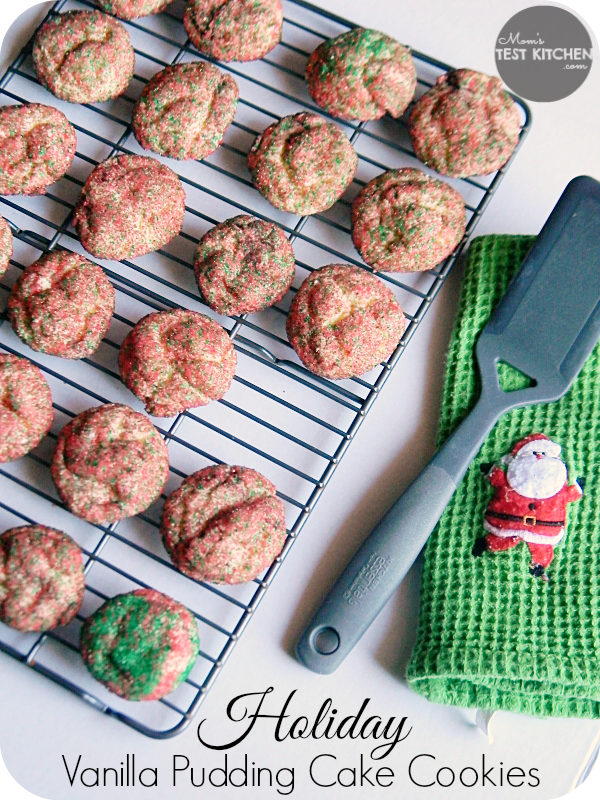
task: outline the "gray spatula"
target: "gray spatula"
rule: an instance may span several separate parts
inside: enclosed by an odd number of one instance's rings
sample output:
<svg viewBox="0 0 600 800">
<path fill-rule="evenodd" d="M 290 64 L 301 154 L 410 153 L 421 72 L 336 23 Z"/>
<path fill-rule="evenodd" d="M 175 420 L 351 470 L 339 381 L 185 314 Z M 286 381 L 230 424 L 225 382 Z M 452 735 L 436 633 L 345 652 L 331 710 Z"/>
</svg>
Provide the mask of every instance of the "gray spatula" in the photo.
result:
<svg viewBox="0 0 600 800">
<path fill-rule="evenodd" d="M 578 177 L 569 183 L 505 295 L 478 339 L 475 352 L 481 376 L 482 393 L 475 407 L 364 542 L 326 598 L 297 645 L 298 659 L 315 672 L 329 673 L 335 670 L 368 628 L 415 561 L 475 455 L 498 418 L 510 409 L 559 399 L 568 390 L 600 336 L 600 183 L 588 177 Z M 499 385 L 497 362 L 504 361 L 531 378 L 531 387 L 506 394 Z"/>
</svg>

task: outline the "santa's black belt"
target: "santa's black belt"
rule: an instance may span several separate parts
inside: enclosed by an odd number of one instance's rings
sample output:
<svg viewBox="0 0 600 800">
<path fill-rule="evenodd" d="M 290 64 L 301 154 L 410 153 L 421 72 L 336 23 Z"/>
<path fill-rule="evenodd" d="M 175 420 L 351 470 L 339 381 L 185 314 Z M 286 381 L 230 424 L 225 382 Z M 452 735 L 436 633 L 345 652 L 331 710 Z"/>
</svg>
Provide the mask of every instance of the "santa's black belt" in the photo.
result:
<svg viewBox="0 0 600 800">
<path fill-rule="evenodd" d="M 565 523 L 564 520 L 560 521 L 538 520 L 534 515 L 526 515 L 522 517 L 501 512 L 491 511 L 487 511 L 485 515 L 486 517 L 490 516 L 507 521 L 521 522 L 526 525 L 537 526 L 559 527 L 563 527 Z"/>
</svg>

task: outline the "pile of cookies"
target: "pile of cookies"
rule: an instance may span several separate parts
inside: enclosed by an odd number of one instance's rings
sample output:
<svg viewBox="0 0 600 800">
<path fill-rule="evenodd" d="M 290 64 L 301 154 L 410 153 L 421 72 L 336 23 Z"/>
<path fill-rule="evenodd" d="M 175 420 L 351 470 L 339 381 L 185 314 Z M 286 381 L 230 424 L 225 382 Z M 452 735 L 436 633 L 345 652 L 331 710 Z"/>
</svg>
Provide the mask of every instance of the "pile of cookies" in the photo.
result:
<svg viewBox="0 0 600 800">
<path fill-rule="evenodd" d="M 407 321 L 391 290 L 374 273 L 431 270 L 455 249 L 466 230 L 465 205 L 458 191 L 415 167 L 387 171 L 366 184 L 352 203 L 352 238 L 368 269 L 336 263 L 313 270 L 294 295 L 287 318 L 287 338 L 306 368 L 323 379 L 340 380 L 365 374 L 395 352 Z M 236 584 L 254 579 L 278 557 L 286 540 L 285 510 L 273 484 L 252 468 L 220 465 L 192 473 L 164 502 L 161 529 L 162 541 L 176 569 L 196 580 Z M 72 513 L 96 525 L 109 525 L 145 510 L 163 494 L 169 474 L 169 454 L 164 438 L 147 416 L 121 404 L 108 403 L 81 412 L 60 431 L 50 470 L 61 500 Z M 153 590 L 142 589 L 110 599 L 85 621 L 81 633 L 81 655 L 92 674 L 114 692 L 130 700 L 153 700 L 172 692 L 188 675 L 199 652 L 195 617 L 179 603 Z M 238 357 L 226 330 L 207 316 L 183 308 L 147 314 L 127 334 L 118 356 L 122 381 L 154 417 L 171 417 L 222 398 L 233 381 Z M 158 251 L 181 232 L 187 197 L 178 174 L 157 159 L 124 152 L 96 166 L 84 186 L 71 220 L 83 248 L 94 258 L 121 261 Z M 497 79 L 464 69 L 446 73 L 414 106 L 408 123 L 417 158 L 444 176 L 486 175 L 504 165 L 517 145 L 520 127 L 516 107 Z M 102 267 L 81 255 L 57 248 L 24 269 L 10 292 L 7 315 L 16 334 L 34 351 L 61 358 L 82 359 L 94 354 L 109 329 L 116 294 Z M 37 32 L 31 57 L 38 79 L 56 97 L 71 103 L 100 103 L 125 93 L 134 74 L 135 54 L 126 29 L 119 21 L 162 12 L 167 0 L 97 0 L 103 11 L 75 11 L 53 15 Z M 254 187 L 277 209 L 304 217 L 331 209 L 354 180 L 359 157 L 341 127 L 314 112 L 300 112 L 278 120 L 257 136 L 247 158 Z M 218 149 L 236 112 L 239 94 L 235 79 L 205 60 L 168 66 L 150 79 L 132 111 L 132 131 L 142 148 L 176 160 L 203 159 Z M 381 32 L 357 28 L 321 44 L 309 58 L 305 77 L 311 97 L 332 118 L 363 121 L 402 116 L 413 100 L 417 83 L 411 51 Z M 193 264 L 200 296 L 217 314 L 235 316 L 259 312 L 281 301 L 295 278 L 295 255 L 290 242 L 280 225 L 242 214 L 213 226 L 198 243 Z M 85 585 L 82 551 L 66 533 L 40 525 L 8 530 L 0 538 L 0 619 L 20 631 L 44 631 L 70 622 L 80 609 Z M 77 143 L 75 129 L 61 112 L 49 105 L 27 104 L 0 108 L 0 194 L 40 195 L 70 169 Z M 280 42 L 283 19 L 281 0 L 188 0 L 183 25 L 201 55 L 226 62 L 260 59 Z M 0 355 L 0 462 L 16 460 L 37 447 L 55 418 L 50 389 L 39 368 L 23 357 Z M 0 276 L 6 271 L 13 251 L 10 226 L 0 217 Z"/>
</svg>

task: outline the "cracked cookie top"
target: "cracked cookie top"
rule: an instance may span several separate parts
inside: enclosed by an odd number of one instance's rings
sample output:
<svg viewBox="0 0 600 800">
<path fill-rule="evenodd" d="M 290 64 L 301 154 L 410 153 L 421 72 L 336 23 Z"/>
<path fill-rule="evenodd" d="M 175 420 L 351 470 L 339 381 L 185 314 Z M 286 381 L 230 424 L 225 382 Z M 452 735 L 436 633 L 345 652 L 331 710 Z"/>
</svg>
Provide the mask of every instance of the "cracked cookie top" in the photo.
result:
<svg viewBox="0 0 600 800">
<path fill-rule="evenodd" d="M 406 317 L 390 289 L 377 277 L 358 267 L 335 264 L 316 269 L 305 279 L 291 304 L 286 326 L 289 341 L 306 367 L 317 375 L 332 379 L 344 379 L 364 374 L 391 355 L 398 344 L 406 326 Z"/>
<path fill-rule="evenodd" d="M 155 75 L 146 86 L 134 108 L 133 117 L 133 131 L 139 143 L 144 147 L 162 155 L 178 159 L 201 159 L 215 151 L 222 142 L 226 130 L 235 115 L 239 95 L 239 91 L 234 78 L 223 73 L 214 65 L 204 62 L 193 62 L 168 67 Z"/>
<path fill-rule="evenodd" d="M 145 403 L 147 413 L 162 417 L 173 416 L 189 408 L 205 405 L 222 397 L 229 388 L 235 372 L 237 357 L 230 339 L 224 329 L 214 321 L 197 312 L 178 309 L 171 311 L 153 312 L 141 319 L 124 340 L 119 357 L 119 365 L 122 378 L 127 387 Z"/>
<path fill-rule="evenodd" d="M 8 312 L 11 325 L 19 337 L 32 349 L 64 358 L 78 359 L 92 354 L 98 347 L 109 327 L 114 308 L 115 290 L 100 266 L 89 261 L 81 255 L 67 251 L 54 251 L 43 256 L 36 262 L 25 269 L 13 287 L 8 302 Z"/>
<path fill-rule="evenodd" d="M 417 158 L 441 174 L 456 177 L 486 175 L 502 167 L 512 154 L 519 140 L 520 124 L 518 111 L 515 103 L 498 78 L 468 69 L 451 70 L 439 77 L 435 85 L 418 100 L 410 116 L 409 129 Z"/>
<path fill-rule="evenodd" d="M 227 62 L 232 61 L 247 61 L 260 59 L 275 47 L 280 42 L 283 20 L 283 8 L 280 0 L 189 0 L 184 14 L 184 26 L 193 43 L 204 55 Z"/>
<path fill-rule="evenodd" d="M 388 36 L 376 30 L 356 28 L 324 42 L 311 54 L 306 69 L 306 78 L 309 91 L 315 102 L 333 116 L 354 120 L 378 119 L 387 113 L 396 118 L 401 116 L 413 98 L 416 86 L 416 72 L 410 50 Z"/>
<path fill-rule="evenodd" d="M 125 27 L 111 16 L 99 11 L 71 11 L 53 17 L 43 24 L 35 37 L 32 54 L 34 68 L 41 83 L 58 98 L 73 103 L 89 103 L 105 101 L 124 93 L 133 75 L 135 64 L 135 54 Z"/>
<path fill-rule="evenodd" d="M 63 113 L 50 106 L 33 103 L 29 104 L 5 106 L 0 109 L 0 195 L 28 195 L 43 194 L 47 186 L 53 183 L 64 175 L 70 167 L 74 157 L 77 143 L 75 131 Z"/>
<path fill-rule="evenodd" d="M 257 137 L 248 155 L 248 164 L 254 184 L 270 203 L 277 208 L 291 213 L 303 215 L 312 214 L 328 209 L 339 199 L 353 179 L 358 165 L 358 158 L 349 140 L 338 126 L 313 113 L 303 112 L 284 117 L 271 125 Z"/>
<path fill-rule="evenodd" d="M 150 506 L 162 492 L 169 475 L 169 459 L 167 447 L 163 438 L 147 417 L 122 404 L 106 404 L 83 411 L 61 430 L 52 461 L 51 473 L 60 497 L 74 514 L 93 523 L 109 523 L 134 515 Z"/>
<path fill-rule="evenodd" d="M 426 175 L 419 169 L 403 168 L 386 172 L 369 182 L 354 200 L 352 208 L 352 235 L 354 244 L 366 263 L 376 270 L 407 272 L 428 270 L 435 266 L 452 252 L 463 236 L 466 227 L 465 204 L 460 194 L 446 183 Z"/>
<path fill-rule="evenodd" d="M 26 359 L 10 354 L 0 356 L 0 462 L 6 462 L 18 459 L 36 446 L 51 427 L 54 418 L 51 391 L 40 369 Z"/>
<path fill-rule="evenodd" d="M 173 0 L 96 0 L 97 4 L 106 12 L 122 19 L 129 20 L 162 12 Z"/>
</svg>

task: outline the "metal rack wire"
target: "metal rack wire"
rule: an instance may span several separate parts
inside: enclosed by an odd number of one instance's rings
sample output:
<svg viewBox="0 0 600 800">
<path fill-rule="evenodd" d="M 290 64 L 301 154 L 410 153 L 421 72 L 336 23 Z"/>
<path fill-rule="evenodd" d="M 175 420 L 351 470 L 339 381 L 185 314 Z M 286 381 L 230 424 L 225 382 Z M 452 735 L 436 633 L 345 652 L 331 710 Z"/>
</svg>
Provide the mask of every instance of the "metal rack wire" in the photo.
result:
<svg viewBox="0 0 600 800">
<path fill-rule="evenodd" d="M 254 136 L 283 114 L 309 109 L 328 116 L 311 101 L 302 79 L 308 54 L 323 40 L 354 26 L 301 0 L 285 0 L 284 41 L 261 62 L 218 65 L 237 79 L 240 89 L 239 109 L 220 149 L 202 162 L 166 162 L 179 173 L 187 192 L 186 218 L 181 236 L 158 253 L 125 262 L 101 262 L 117 291 L 116 311 L 108 334 L 95 356 L 75 363 L 34 353 L 19 341 L 3 318 L 0 324 L 0 351 L 25 356 L 42 369 L 52 389 L 57 419 L 48 437 L 27 457 L 0 467 L 0 529 L 39 522 L 64 529 L 78 541 L 86 556 L 86 595 L 80 615 L 69 626 L 41 635 L 16 633 L 0 623 L 0 649 L 73 692 L 98 709 L 155 739 L 176 735 L 188 725 L 214 681 L 391 372 L 407 346 L 511 163 L 487 178 L 450 181 L 466 200 L 468 223 L 464 239 L 453 255 L 431 272 L 407 276 L 381 275 L 397 296 L 408 317 L 409 325 L 393 356 L 366 376 L 336 383 L 312 375 L 302 366 L 289 346 L 284 332 L 285 316 L 294 287 L 277 307 L 255 314 L 224 319 L 203 305 L 193 282 L 193 251 L 201 235 L 216 222 L 242 212 L 282 224 L 294 246 L 297 258 L 296 288 L 309 271 L 335 260 L 367 268 L 357 257 L 350 240 L 349 207 L 353 196 L 373 176 L 390 167 L 421 165 L 414 158 L 405 122 L 388 119 L 360 124 L 340 123 L 359 153 L 359 171 L 347 195 L 328 212 L 300 218 L 274 210 L 252 187 L 244 162 Z M 157 530 L 162 500 L 141 515 L 109 526 L 91 525 L 69 514 L 57 496 L 48 473 L 51 454 L 60 427 L 82 410 L 97 403 L 120 402 L 142 409 L 118 378 L 117 355 L 124 336 L 142 315 L 174 306 L 189 308 L 213 316 L 226 328 L 238 352 L 238 368 L 232 389 L 223 400 L 164 421 L 153 420 L 168 443 L 172 469 L 167 494 L 187 475 L 210 463 L 239 463 L 259 469 L 276 484 L 287 511 L 288 535 L 283 551 L 265 575 L 245 585 L 225 587 L 194 581 L 175 571 L 161 546 Z M 141 153 L 129 126 L 133 104 L 151 75 L 168 64 L 201 58 L 188 41 L 181 20 L 182 5 L 174 4 L 167 13 L 126 23 L 136 51 L 136 73 L 126 96 L 103 104 L 74 106 L 58 101 L 38 84 L 30 60 L 31 42 L 23 49 L 0 82 L 3 103 L 41 102 L 60 107 L 77 129 L 78 151 L 70 172 L 41 198 L 2 197 L 2 214 L 9 220 L 15 239 L 15 256 L 0 288 L 5 299 L 21 269 L 55 247 L 84 253 L 70 224 L 73 207 L 87 175 L 101 161 L 116 153 Z M 78 655 L 78 633 L 82 620 L 110 595 L 150 585 L 184 602 L 197 617 L 201 638 L 201 655 L 187 682 L 169 697 L 150 703 L 130 703 L 110 694 L 87 674 Z M 415 51 L 420 94 L 450 67 Z M 48 14 L 96 6 L 88 1 L 58 0 Z M 531 124 L 527 106 L 515 97 L 522 112 L 521 140 Z"/>
</svg>

